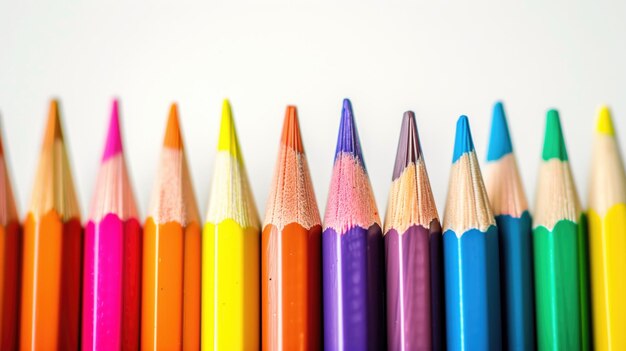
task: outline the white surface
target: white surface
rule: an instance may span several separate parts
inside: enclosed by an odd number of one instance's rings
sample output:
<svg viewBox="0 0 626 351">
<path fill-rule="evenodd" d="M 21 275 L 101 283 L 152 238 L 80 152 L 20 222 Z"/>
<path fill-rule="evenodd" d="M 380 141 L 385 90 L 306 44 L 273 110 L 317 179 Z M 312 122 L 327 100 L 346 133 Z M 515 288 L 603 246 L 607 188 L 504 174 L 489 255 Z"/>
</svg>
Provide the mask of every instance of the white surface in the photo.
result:
<svg viewBox="0 0 626 351">
<path fill-rule="evenodd" d="M 50 96 L 60 97 L 69 152 L 84 215 L 91 198 L 103 145 L 112 96 L 120 96 L 127 155 L 142 215 L 147 207 L 170 101 L 178 101 L 197 198 L 204 218 L 216 144 L 222 97 L 231 98 L 241 143 L 259 210 L 263 213 L 276 158 L 285 104 L 298 105 L 304 140 L 321 211 L 325 206 L 343 96 L 352 98 L 365 157 L 381 215 L 385 212 L 402 113 L 408 109 L 415 109 L 428 168 L 440 212 L 444 208 L 456 117 L 468 114 L 480 160 L 485 156 L 492 103 L 499 98 L 504 100 L 525 186 L 532 204 L 543 133 L 545 111 L 552 106 L 560 109 L 571 161 L 581 197 L 585 204 L 591 140 L 597 104 L 610 103 L 622 142 L 626 142 L 626 47 L 624 43 L 626 3 L 622 1 L 604 2 L 553 2 L 539 1 L 496 4 L 474 1 L 458 4 L 431 2 L 421 5 L 378 3 L 320 5 L 299 3 L 178 4 L 165 5 L 85 3 L 67 4 L 30 4 L 7 0 L 0 4 L 0 103 L 6 147 L 22 216 L 28 204 Z"/>
</svg>

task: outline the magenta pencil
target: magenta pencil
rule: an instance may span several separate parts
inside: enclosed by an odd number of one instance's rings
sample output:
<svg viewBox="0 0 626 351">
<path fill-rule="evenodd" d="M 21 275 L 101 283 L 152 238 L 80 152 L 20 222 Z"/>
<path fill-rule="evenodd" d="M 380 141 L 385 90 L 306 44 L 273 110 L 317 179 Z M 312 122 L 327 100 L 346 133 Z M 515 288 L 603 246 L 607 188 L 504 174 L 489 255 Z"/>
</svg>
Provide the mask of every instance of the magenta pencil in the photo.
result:
<svg viewBox="0 0 626 351">
<path fill-rule="evenodd" d="M 139 346 L 140 285 L 142 234 L 133 193 L 125 163 L 119 126 L 118 103 L 114 101 L 106 144 L 91 206 L 91 210 L 85 233 L 83 303 L 82 350 L 137 350 Z"/>
</svg>

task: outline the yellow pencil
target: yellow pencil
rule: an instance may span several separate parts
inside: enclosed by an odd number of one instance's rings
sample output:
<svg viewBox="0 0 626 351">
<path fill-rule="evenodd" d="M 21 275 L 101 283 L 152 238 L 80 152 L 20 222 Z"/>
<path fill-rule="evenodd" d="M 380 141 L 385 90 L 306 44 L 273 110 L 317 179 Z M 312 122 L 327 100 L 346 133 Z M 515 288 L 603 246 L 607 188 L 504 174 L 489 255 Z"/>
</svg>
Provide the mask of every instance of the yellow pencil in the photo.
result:
<svg viewBox="0 0 626 351">
<path fill-rule="evenodd" d="M 258 349 L 260 333 L 259 323 L 260 315 L 259 308 L 260 290 L 259 286 L 260 272 L 260 223 L 239 147 L 229 102 L 225 100 L 223 104 L 222 117 L 206 222 L 203 233 L 202 282 L 202 300 L 201 341 L 203 350 L 249 350 Z"/>
<path fill-rule="evenodd" d="M 623 276 L 626 272 L 626 176 L 609 109 L 603 105 L 599 110 L 593 150 L 593 156 L 589 192 L 589 207 L 588 214 L 592 286 L 592 300 L 595 350 L 626 350 L 626 280 Z"/>
</svg>

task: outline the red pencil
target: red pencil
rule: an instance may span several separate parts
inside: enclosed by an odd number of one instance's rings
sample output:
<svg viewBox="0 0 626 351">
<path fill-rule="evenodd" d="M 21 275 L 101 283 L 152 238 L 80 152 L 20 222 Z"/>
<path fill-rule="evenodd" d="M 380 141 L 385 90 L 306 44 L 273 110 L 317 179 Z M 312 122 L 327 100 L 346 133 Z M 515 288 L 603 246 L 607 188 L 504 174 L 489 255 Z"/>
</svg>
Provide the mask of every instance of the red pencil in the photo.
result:
<svg viewBox="0 0 626 351">
<path fill-rule="evenodd" d="M 5 158 L 2 142 L 2 132 L 0 129 L 0 350 L 16 350 L 17 343 L 18 299 L 20 255 L 21 248 L 20 243 L 21 239 L 19 222 L 15 202 Z"/>
</svg>

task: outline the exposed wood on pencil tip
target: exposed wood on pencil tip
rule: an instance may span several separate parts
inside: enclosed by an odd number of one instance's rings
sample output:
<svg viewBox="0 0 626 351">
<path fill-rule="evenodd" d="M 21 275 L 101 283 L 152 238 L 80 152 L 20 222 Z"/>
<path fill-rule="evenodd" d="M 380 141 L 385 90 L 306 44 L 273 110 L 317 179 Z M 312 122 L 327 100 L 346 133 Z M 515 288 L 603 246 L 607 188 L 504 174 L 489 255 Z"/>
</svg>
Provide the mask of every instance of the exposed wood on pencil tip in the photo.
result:
<svg viewBox="0 0 626 351">
<path fill-rule="evenodd" d="M 603 134 L 609 136 L 614 136 L 615 132 L 611 114 L 609 107 L 605 105 L 601 105 L 598 110 L 597 116 L 596 133 Z"/>
<path fill-rule="evenodd" d="M 316 225 L 320 225 L 321 221 L 311 180 L 308 165 L 304 153 L 301 138 L 296 107 L 289 105 L 286 109 L 281 140 L 282 146 L 279 150 L 274 176 L 271 186 L 266 208 L 264 225 L 271 224 L 281 231 L 290 223 L 297 223 L 307 230 Z"/>
<path fill-rule="evenodd" d="M 303 153 L 303 148 L 299 123 L 296 106 L 288 105 L 286 111 L 283 126 L 281 141 L 285 146 L 293 149 L 298 152 Z"/>
<path fill-rule="evenodd" d="M 624 163 L 614 129 L 609 108 L 605 106 L 601 106 L 598 110 L 596 133 L 594 139 L 592 153 L 592 158 L 589 187 L 588 189 L 589 209 L 602 216 L 606 215 L 615 204 L 626 204 L 626 172 L 624 168 Z"/>
<path fill-rule="evenodd" d="M 60 121 L 59 104 L 56 99 L 52 99 L 50 103 L 49 110 L 48 119 L 45 134 L 43 146 L 47 148 L 54 144 L 55 140 L 63 140 L 63 135 Z"/>
<path fill-rule="evenodd" d="M 536 191 L 535 204 L 533 216 L 533 227 L 543 226 L 551 231 L 559 221 L 566 219 L 576 223 L 579 219 L 581 208 L 573 176 L 568 162 L 568 157 L 558 111 L 553 109 L 547 111 L 545 136 L 542 157 L 543 161 L 540 167 Z"/>
<path fill-rule="evenodd" d="M 183 149 L 183 144 L 180 129 L 178 112 L 177 103 L 172 103 L 169 114 L 164 141 L 163 145 L 170 148 L 177 149 Z"/>
<path fill-rule="evenodd" d="M 0 120 L 0 194 L 4 194 L 0 198 L 0 226 L 5 225 L 10 221 L 17 219 L 17 211 L 9 174 L 7 170 L 8 166 L 4 157 L 2 134 L 2 124 Z"/>
<path fill-rule="evenodd" d="M 4 156 L 3 138 L 3 127 L 1 121 L 0 122 L 0 156 Z"/>
<path fill-rule="evenodd" d="M 54 210 L 66 220 L 80 217 L 80 209 L 77 200 L 72 178 L 69 162 L 63 141 L 63 136 L 59 110 L 59 104 L 57 100 L 52 100 L 50 104 L 47 126 L 44 135 L 43 143 L 33 189 L 30 207 L 30 211 L 37 217 L 44 216 L 49 210 Z"/>
<path fill-rule="evenodd" d="M 458 237 L 469 230 L 476 229 L 485 232 L 490 226 L 495 225 L 495 220 L 491 206 L 489 202 L 478 160 L 475 152 L 468 119 L 465 115 L 458 118 L 455 140 L 453 162 L 450 174 L 447 199 L 444 214 L 444 231 L 453 230 Z"/>
</svg>

